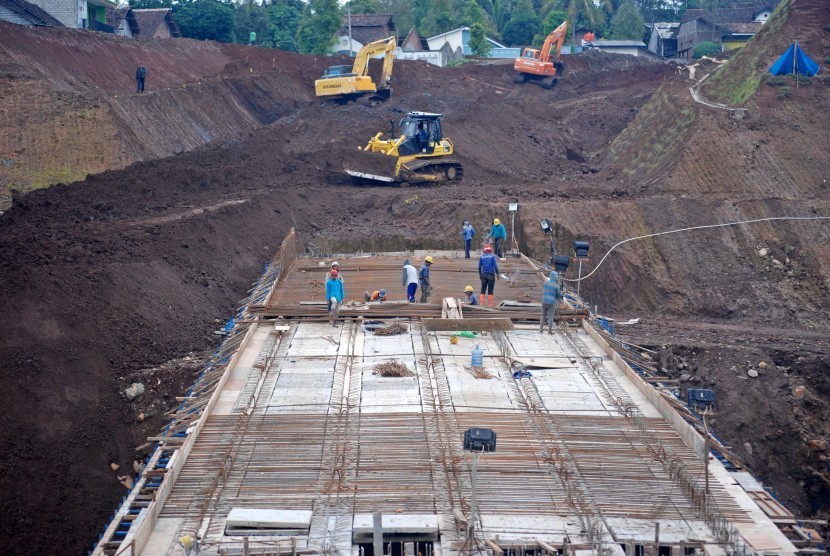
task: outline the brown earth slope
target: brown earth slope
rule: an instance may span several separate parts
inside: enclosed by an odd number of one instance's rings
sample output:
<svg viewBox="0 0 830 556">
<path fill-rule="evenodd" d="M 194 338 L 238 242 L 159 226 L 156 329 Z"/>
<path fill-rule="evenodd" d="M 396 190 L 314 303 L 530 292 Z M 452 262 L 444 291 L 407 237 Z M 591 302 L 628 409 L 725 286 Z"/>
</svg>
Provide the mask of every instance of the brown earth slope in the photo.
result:
<svg viewBox="0 0 830 556">
<path fill-rule="evenodd" d="M 773 87 L 761 87 L 751 119 L 740 122 L 691 102 L 687 80 L 671 67 L 620 56 L 587 55 L 568 58 L 566 75 L 554 91 L 512 84 L 510 65 L 464 66 L 447 70 L 421 64 L 396 63 L 396 95 L 382 107 L 324 105 L 309 97 L 310 85 L 326 60 L 187 41 L 126 44 L 135 51 L 112 78 L 114 87 L 130 89 L 134 63 L 160 51 L 173 85 L 196 81 L 217 69 L 212 58 L 253 52 L 274 64 L 233 99 L 261 98 L 290 107 L 258 130 L 215 145 L 21 196 L 0 220 L 0 374 L 0 401 L 7 410 L 0 440 L 13 456 L 0 463 L 0 551 L 11 553 L 60 546 L 72 554 L 89 544 L 123 491 L 108 464 L 130 465 L 136 447 L 163 422 L 159 414 L 192 378 L 192 369 L 141 372 L 170 359 L 210 348 L 215 342 L 212 331 L 228 316 L 294 221 L 311 249 L 390 249 L 457 246 L 460 220 L 468 218 L 481 230 L 515 197 L 522 203 L 516 232 L 523 248 L 543 259 L 548 249 L 537 219 L 550 216 L 561 224 L 560 250 L 573 238 L 587 238 L 599 256 L 620 239 L 677 227 L 782 214 L 830 214 L 822 173 L 829 161 L 818 140 L 827 128 L 828 89 L 820 79 L 781 100 Z M 800 511 L 819 511 L 830 497 L 822 482 L 827 452 L 810 451 L 806 443 L 828 433 L 817 426 L 827 417 L 827 390 L 818 382 L 803 406 L 786 389 L 826 371 L 828 286 L 826 222 L 725 228 L 631 243 L 612 254 L 597 274 L 583 284 L 583 293 L 604 312 L 643 317 L 646 324 L 631 337 L 665 351 L 665 370 L 677 371 L 680 359 L 695 369 L 691 380 L 713 382 L 723 403 L 717 427 L 728 442 L 751 445 L 750 463 Z M 441 111 L 465 166 L 465 181 L 455 188 L 357 188 L 340 174 L 340 158 L 409 110 Z M 76 56 L 53 45 L 45 55 L 38 44 L 95 44 L 101 37 L 72 31 L 34 30 L 20 36 L 14 63 L 50 94 L 101 95 L 65 74 L 92 74 Z M 179 119 L 180 102 L 192 103 L 193 113 L 182 121 L 212 117 L 211 96 L 192 95 L 183 87 L 152 99 L 159 113 Z M 737 378 L 739 357 L 754 363 L 765 356 L 769 371 L 751 383 Z M 136 377 L 151 387 L 143 402 L 128 405 L 118 393 Z M 217 90 L 239 89 L 239 75 L 215 79 Z M 813 409 L 818 415 L 808 430 L 798 422 Z M 128 122 L 112 124 L 119 133 L 135 133 Z M 165 155 L 137 149 L 137 158 Z M 0 91 L 16 78 L 3 75 Z M 153 130 L 137 143 L 152 144 Z M 186 65 L 175 66 L 179 47 Z M 815 1 L 795 2 L 794 11 Z M 320 68 L 305 71 L 310 59 Z M 52 56 L 65 60 L 47 67 Z M 760 258 L 759 245 L 772 253 Z"/>
</svg>

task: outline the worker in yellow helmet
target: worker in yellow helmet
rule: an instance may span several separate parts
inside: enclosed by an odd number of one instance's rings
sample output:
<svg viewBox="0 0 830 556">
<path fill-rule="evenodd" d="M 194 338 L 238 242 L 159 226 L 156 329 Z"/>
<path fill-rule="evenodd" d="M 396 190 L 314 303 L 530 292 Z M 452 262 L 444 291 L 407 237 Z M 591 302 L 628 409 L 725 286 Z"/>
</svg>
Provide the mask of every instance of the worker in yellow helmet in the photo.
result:
<svg viewBox="0 0 830 556">
<path fill-rule="evenodd" d="M 479 302 L 474 293 L 474 289 L 471 285 L 467 285 L 464 289 L 465 298 L 464 302 L 472 306 L 478 306 Z"/>
<path fill-rule="evenodd" d="M 492 227 L 487 237 L 493 239 L 493 250 L 495 255 L 499 258 L 503 258 L 502 244 L 506 237 L 506 230 L 499 218 L 494 218 Z"/>
<path fill-rule="evenodd" d="M 419 272 L 419 280 L 422 293 L 421 292 L 420 303 L 428 303 L 428 300 L 431 295 L 432 287 L 430 279 L 430 268 L 434 261 L 433 257 L 426 256 Z"/>
</svg>

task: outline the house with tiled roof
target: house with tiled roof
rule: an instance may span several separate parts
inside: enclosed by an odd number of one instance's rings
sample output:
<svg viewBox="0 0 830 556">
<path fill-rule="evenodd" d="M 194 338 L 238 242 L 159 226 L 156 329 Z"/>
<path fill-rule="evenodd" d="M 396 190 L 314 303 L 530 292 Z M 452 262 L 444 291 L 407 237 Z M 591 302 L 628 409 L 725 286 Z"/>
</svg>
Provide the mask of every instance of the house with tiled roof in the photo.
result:
<svg viewBox="0 0 830 556">
<path fill-rule="evenodd" d="M 384 39 L 393 36 L 397 36 L 397 31 L 392 14 L 347 14 L 343 16 L 342 25 L 337 34 L 338 38 L 346 37 L 347 44 L 350 35 L 352 39 L 352 48 L 357 49 L 371 42 Z"/>
<path fill-rule="evenodd" d="M 128 7 L 108 8 L 106 11 L 107 24 L 113 28 L 115 34 L 123 36 L 132 37 L 138 35 L 139 31 L 138 23 L 133 12 L 132 8 Z"/>
<path fill-rule="evenodd" d="M 710 42 L 721 45 L 723 50 L 730 50 L 743 46 L 758 32 L 769 17 L 779 0 L 758 0 L 753 2 L 737 3 L 730 7 L 709 10 L 701 9 L 692 9 L 686 10 L 677 33 L 677 48 L 678 56 L 688 58 L 693 55 L 695 46 L 703 42 Z"/>
<path fill-rule="evenodd" d="M 60 27 L 64 25 L 40 7 L 24 0 L 0 0 L 0 20 L 22 25 L 33 26 L 49 26 Z"/>
<path fill-rule="evenodd" d="M 133 9 L 132 13 L 137 24 L 138 32 L 133 35 L 143 38 L 162 38 L 181 37 L 181 33 L 172 15 L 172 9 L 168 8 L 159 8 L 157 9 Z"/>
<path fill-rule="evenodd" d="M 116 0 L 33 0 L 29 2 L 22 0 L 4 0 L 0 5 L 4 8 L 0 13 L 6 14 L 15 13 L 30 23 L 22 21 L 13 21 L 17 23 L 35 25 L 65 26 L 71 28 L 82 28 L 106 32 L 112 32 L 111 27 L 106 24 L 106 7 L 115 8 L 117 4 Z M 50 18 L 43 18 L 44 12 Z M 1 15 L 0 19 L 7 19 Z M 30 7 L 35 6 L 36 10 Z M 21 12 L 26 12 L 25 16 Z"/>
</svg>

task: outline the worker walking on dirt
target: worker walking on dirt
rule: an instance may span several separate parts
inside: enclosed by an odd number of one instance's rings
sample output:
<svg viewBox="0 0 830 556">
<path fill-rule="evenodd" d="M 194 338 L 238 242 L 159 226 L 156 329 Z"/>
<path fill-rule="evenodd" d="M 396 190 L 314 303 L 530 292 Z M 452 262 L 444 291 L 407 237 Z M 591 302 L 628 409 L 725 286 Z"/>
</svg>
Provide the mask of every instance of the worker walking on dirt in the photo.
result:
<svg viewBox="0 0 830 556">
<path fill-rule="evenodd" d="M 385 289 L 379 289 L 381 290 L 376 290 L 370 293 L 369 291 L 364 291 L 364 301 L 367 302 L 380 301 L 382 302 L 387 300 L 387 294 Z"/>
<path fill-rule="evenodd" d="M 494 296 L 493 294 L 495 282 L 499 277 L 498 260 L 493 254 L 492 246 L 488 244 L 484 247 L 482 256 L 481 254 L 478 267 L 481 283 L 481 287 L 479 299 L 480 305 L 484 306 L 484 300 L 485 292 L 488 296 L 488 307 L 494 307 Z"/>
<path fill-rule="evenodd" d="M 471 285 L 467 285 L 464 289 L 465 299 L 465 303 L 472 306 L 480 306 L 479 302 L 475 295 L 474 289 Z"/>
<path fill-rule="evenodd" d="M 332 269 L 326 283 L 326 298 L 328 303 L 329 321 L 332 326 L 336 326 L 336 321 L 338 317 L 340 308 L 344 299 L 344 291 L 343 282 L 338 279 L 338 270 Z"/>
<path fill-rule="evenodd" d="M 430 268 L 434 261 L 433 257 L 426 256 L 419 272 L 419 277 L 421 292 L 420 303 L 428 303 L 429 298 L 431 295 L 432 287 L 430 279 Z"/>
<path fill-rule="evenodd" d="M 462 232 L 461 232 L 465 242 L 465 258 L 468 259 L 470 258 L 470 249 L 472 237 L 476 234 L 475 230 L 468 220 L 463 220 Z"/>
<path fill-rule="evenodd" d="M 543 285 L 542 305 L 539 332 L 543 334 L 545 321 L 548 325 L 548 333 L 552 334 L 556 310 L 558 303 L 562 296 L 561 287 L 560 288 L 558 273 L 555 271 L 551 271 L 548 279 Z"/>
<path fill-rule="evenodd" d="M 402 284 L 407 292 L 407 300 L 411 303 L 415 303 L 415 296 L 418 285 L 418 270 L 412 265 L 410 259 L 405 259 L 403 266 L 403 275 Z"/>
<path fill-rule="evenodd" d="M 137 93 L 142 93 L 144 90 L 144 84 L 146 76 L 146 68 L 143 66 L 139 66 L 136 71 Z"/>
<path fill-rule="evenodd" d="M 493 239 L 494 249 L 495 254 L 499 259 L 503 258 L 502 244 L 506 237 L 506 230 L 499 218 L 495 218 L 488 237 Z"/>
<path fill-rule="evenodd" d="M 249 37 L 249 45 L 255 45 L 256 43 L 256 32 L 252 31 L 251 30 Z"/>
</svg>

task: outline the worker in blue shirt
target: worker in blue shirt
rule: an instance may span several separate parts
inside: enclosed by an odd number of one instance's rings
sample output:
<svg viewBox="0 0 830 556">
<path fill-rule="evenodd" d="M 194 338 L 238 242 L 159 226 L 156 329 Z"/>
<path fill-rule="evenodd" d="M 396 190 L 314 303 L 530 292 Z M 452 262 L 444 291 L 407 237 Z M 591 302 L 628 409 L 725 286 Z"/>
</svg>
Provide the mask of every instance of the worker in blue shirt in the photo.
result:
<svg viewBox="0 0 830 556">
<path fill-rule="evenodd" d="M 427 303 L 429 298 L 431 295 L 432 287 L 430 279 L 430 266 L 435 262 L 432 256 L 426 256 L 419 272 L 420 287 L 422 292 L 420 299 L 420 303 Z"/>
<path fill-rule="evenodd" d="M 465 244 L 465 258 L 470 259 L 470 252 L 471 240 L 474 235 L 476 235 L 476 232 L 474 228 L 468 220 L 463 221 L 462 233 L 461 231 Z"/>
<path fill-rule="evenodd" d="M 539 330 L 541 334 L 544 330 L 544 325 L 546 321 L 548 325 L 548 333 L 552 334 L 553 327 L 556 309 L 559 301 L 562 297 L 562 293 L 557 271 L 551 271 L 548 280 L 543 284 L 542 309 Z"/>
<path fill-rule="evenodd" d="M 478 306 L 479 304 L 478 300 L 475 295 L 474 289 L 471 285 L 467 285 L 464 289 L 465 299 L 465 303 L 472 306 Z"/>
<path fill-rule="evenodd" d="M 494 297 L 493 293 L 495 282 L 499 277 L 498 260 L 493 254 L 493 248 L 489 244 L 484 246 L 483 253 L 480 258 L 478 267 L 481 283 L 481 287 L 479 299 L 480 305 L 484 307 L 484 294 L 488 293 L 488 307 L 494 307 Z"/>
<path fill-rule="evenodd" d="M 493 239 L 494 251 L 498 258 L 503 258 L 502 244 L 506 237 L 506 231 L 504 226 L 501 222 L 499 218 L 495 218 L 488 237 Z"/>
<path fill-rule="evenodd" d="M 338 317 L 339 311 L 344 299 L 344 291 L 343 282 L 338 279 L 338 270 L 332 269 L 329 277 L 326 282 L 326 298 L 328 303 L 329 317 L 329 321 L 332 326 L 336 326 L 336 321 Z"/>
</svg>

